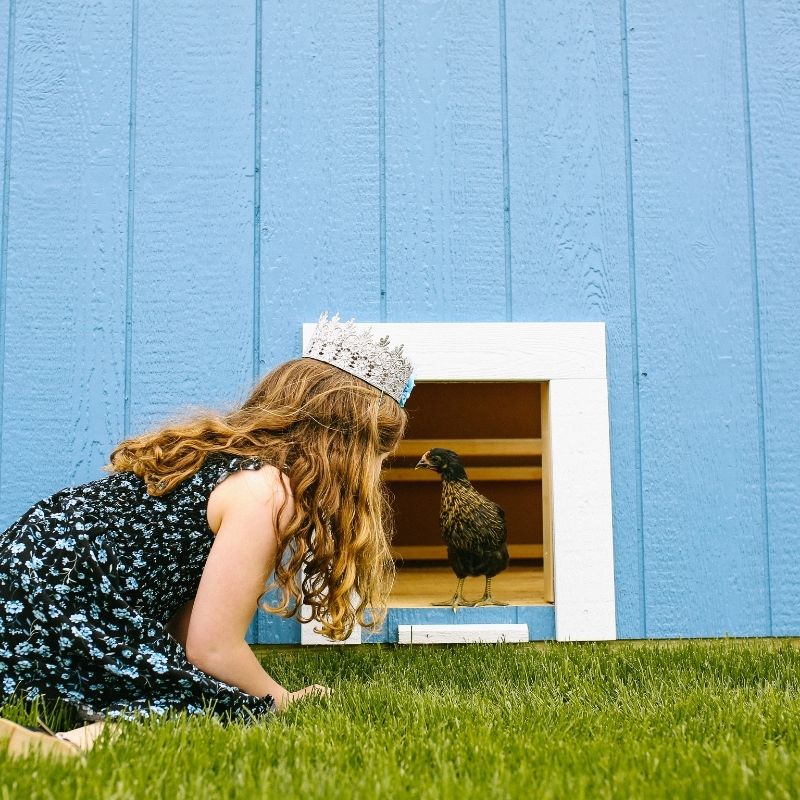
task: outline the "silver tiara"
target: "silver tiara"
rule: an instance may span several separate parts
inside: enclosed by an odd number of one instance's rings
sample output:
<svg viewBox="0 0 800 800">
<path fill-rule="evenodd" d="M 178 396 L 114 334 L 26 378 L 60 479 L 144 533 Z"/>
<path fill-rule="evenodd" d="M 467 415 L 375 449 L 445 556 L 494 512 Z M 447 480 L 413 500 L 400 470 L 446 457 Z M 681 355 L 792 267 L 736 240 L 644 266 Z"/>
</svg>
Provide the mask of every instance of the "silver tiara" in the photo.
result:
<svg viewBox="0 0 800 800">
<path fill-rule="evenodd" d="M 404 405 L 413 387 L 413 365 L 403 354 L 403 346 L 390 348 L 388 336 L 375 341 L 371 329 L 358 331 L 353 320 L 346 323 L 341 322 L 338 314 L 329 319 L 326 311 L 320 318 L 304 356 L 330 364 L 356 376 L 394 398 L 400 405 Z"/>
</svg>

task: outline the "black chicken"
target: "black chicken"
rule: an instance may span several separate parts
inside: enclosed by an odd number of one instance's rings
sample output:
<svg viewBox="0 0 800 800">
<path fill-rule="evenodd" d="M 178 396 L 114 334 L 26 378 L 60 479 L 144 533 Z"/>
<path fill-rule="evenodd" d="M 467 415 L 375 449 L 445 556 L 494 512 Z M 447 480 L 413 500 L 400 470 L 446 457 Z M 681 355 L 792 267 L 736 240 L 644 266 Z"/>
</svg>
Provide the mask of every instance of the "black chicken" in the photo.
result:
<svg viewBox="0 0 800 800">
<path fill-rule="evenodd" d="M 447 546 L 448 560 L 458 579 L 457 589 L 451 600 L 432 604 L 451 606 L 454 611 L 460 606 L 508 605 L 493 599 L 491 593 L 491 579 L 507 567 L 509 558 L 506 542 L 507 533 L 503 509 L 477 491 L 470 482 L 458 455 L 453 451 L 441 448 L 434 448 L 424 453 L 415 468 L 428 468 L 440 474 L 442 479 L 442 492 L 440 512 L 440 523 L 442 536 Z M 482 599 L 472 602 L 468 601 L 462 596 L 465 577 L 485 575 L 485 590 Z"/>
</svg>

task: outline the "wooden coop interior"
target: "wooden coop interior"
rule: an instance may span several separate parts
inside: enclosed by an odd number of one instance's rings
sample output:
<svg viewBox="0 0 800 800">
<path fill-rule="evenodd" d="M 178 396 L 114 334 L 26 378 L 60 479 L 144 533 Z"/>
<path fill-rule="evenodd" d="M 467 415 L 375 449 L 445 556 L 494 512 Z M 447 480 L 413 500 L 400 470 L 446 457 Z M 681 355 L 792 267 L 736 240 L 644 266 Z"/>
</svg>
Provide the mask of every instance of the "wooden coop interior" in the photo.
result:
<svg viewBox="0 0 800 800">
<path fill-rule="evenodd" d="M 505 509 L 510 566 L 492 580 L 493 596 L 513 606 L 546 604 L 553 601 L 551 527 L 548 438 L 548 383 L 524 381 L 516 382 L 418 382 L 406 405 L 410 421 L 404 438 L 394 456 L 386 461 L 383 474 L 394 511 L 395 530 L 392 545 L 398 573 L 390 600 L 390 607 L 424 607 L 453 596 L 457 580 L 449 565 L 439 526 L 441 478 L 431 470 L 413 469 L 422 454 L 432 447 L 443 447 L 459 453 L 473 487 Z M 484 577 L 467 578 L 464 594 L 468 600 L 477 600 L 483 594 Z"/>
</svg>

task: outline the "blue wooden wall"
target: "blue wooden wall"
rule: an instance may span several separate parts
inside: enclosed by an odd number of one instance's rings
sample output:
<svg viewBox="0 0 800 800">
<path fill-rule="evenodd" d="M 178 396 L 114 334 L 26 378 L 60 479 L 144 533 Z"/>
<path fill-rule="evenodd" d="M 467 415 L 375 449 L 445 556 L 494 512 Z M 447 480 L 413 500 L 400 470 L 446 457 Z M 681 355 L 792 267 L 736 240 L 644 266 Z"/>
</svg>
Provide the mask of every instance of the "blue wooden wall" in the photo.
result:
<svg viewBox="0 0 800 800">
<path fill-rule="evenodd" d="M 188 406 L 224 406 L 241 399 L 254 377 L 300 350 L 300 324 L 331 308 L 364 321 L 603 320 L 608 324 L 618 626 L 621 637 L 800 634 L 800 394 L 798 390 L 800 282 L 796 279 L 800 233 L 800 7 L 795 0 L 646 0 L 547 2 L 516 0 L 336 0 L 231 0 L 227 3 L 138 0 L 0 0 L 0 162 L 3 166 L 0 262 L 0 528 L 57 487 L 98 477 L 113 443 Z"/>
</svg>

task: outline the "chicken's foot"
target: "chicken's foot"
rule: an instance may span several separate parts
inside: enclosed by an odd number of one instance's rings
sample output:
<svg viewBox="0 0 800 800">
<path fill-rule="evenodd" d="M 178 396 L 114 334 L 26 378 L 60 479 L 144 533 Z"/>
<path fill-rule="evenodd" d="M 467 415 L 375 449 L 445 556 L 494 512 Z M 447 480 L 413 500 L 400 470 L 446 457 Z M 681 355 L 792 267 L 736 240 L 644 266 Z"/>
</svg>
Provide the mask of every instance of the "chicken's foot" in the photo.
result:
<svg viewBox="0 0 800 800">
<path fill-rule="evenodd" d="M 465 579 L 461 578 L 458 582 L 456 592 L 450 600 L 434 602 L 430 605 L 437 606 L 450 606 L 455 614 L 459 606 L 472 606 L 473 602 L 465 599 L 463 595 L 463 586 Z"/>
<path fill-rule="evenodd" d="M 491 577 L 486 577 L 485 591 L 482 598 L 472 603 L 473 606 L 486 606 L 490 605 L 505 606 L 509 604 L 507 602 L 495 600 L 492 596 L 491 591 Z"/>
</svg>

